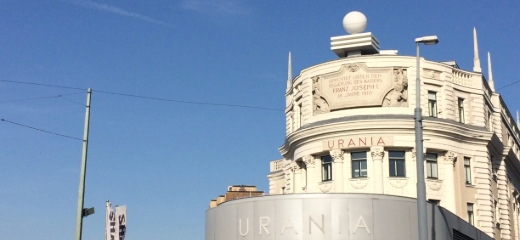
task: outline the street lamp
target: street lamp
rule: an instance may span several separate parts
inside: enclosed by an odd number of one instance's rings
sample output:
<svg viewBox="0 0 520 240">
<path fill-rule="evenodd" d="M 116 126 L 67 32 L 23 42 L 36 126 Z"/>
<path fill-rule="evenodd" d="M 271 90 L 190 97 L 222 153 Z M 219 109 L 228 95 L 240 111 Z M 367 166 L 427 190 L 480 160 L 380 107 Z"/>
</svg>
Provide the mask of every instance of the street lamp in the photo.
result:
<svg viewBox="0 0 520 240">
<path fill-rule="evenodd" d="M 416 95 L 415 122 L 415 137 L 416 159 L 417 183 L 417 203 L 419 240 L 427 240 L 428 238 L 427 220 L 426 197 L 426 193 L 424 171 L 423 135 L 422 128 L 422 111 L 420 101 L 421 97 L 420 90 L 420 43 L 424 43 L 426 45 L 433 45 L 439 42 L 437 36 L 426 36 L 415 39 L 417 52 L 416 65 Z"/>
</svg>

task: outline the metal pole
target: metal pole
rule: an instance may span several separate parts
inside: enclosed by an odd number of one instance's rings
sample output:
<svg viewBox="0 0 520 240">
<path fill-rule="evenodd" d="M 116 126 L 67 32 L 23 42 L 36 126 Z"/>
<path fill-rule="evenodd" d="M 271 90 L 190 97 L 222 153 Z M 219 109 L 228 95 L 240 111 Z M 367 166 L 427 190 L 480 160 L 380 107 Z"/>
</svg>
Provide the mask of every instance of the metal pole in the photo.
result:
<svg viewBox="0 0 520 240">
<path fill-rule="evenodd" d="M 423 143 L 422 120 L 422 111 L 420 103 L 421 96 L 420 87 L 420 42 L 417 42 L 417 56 L 416 71 L 417 69 L 416 78 L 416 97 L 415 120 L 415 136 L 416 158 L 417 184 L 417 204 L 418 222 L 418 226 L 419 240 L 427 240 L 428 238 L 427 220 L 426 197 L 425 181 L 424 172 L 424 162 Z"/>
<path fill-rule="evenodd" d="M 87 93 L 87 99 L 86 108 L 84 129 L 83 144 L 82 157 L 80 177 L 77 212 L 76 223 L 75 240 L 81 240 L 82 236 L 83 210 L 84 204 L 85 181 L 86 173 L 87 156 L 88 144 L 89 122 L 90 118 L 90 112 L 91 94 L 92 92 L 90 88 L 88 88 Z"/>
</svg>

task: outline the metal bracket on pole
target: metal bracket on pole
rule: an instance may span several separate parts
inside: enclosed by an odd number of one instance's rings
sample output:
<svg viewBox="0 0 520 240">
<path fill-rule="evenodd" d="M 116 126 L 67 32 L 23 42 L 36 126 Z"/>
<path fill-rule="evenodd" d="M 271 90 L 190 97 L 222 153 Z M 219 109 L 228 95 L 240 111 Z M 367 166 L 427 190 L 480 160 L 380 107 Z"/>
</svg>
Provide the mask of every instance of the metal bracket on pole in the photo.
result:
<svg viewBox="0 0 520 240">
<path fill-rule="evenodd" d="M 86 217 L 95 213 L 94 207 L 90 208 L 84 208 L 83 211 L 83 217 Z"/>
</svg>

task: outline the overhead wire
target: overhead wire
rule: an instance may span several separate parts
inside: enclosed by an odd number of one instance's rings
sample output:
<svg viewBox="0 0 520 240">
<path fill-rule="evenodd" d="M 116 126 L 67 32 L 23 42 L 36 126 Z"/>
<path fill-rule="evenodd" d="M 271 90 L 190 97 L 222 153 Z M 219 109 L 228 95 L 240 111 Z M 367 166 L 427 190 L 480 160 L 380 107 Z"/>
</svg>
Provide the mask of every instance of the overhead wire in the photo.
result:
<svg viewBox="0 0 520 240">
<path fill-rule="evenodd" d="M 52 134 L 63 137 L 77 140 L 84 141 L 83 139 L 78 138 L 62 134 L 46 130 L 41 129 L 34 127 L 26 125 L 11 121 L 7 120 L 2 118 L 1 121 L 4 122 L 10 123 L 16 125 L 23 127 L 28 128 L 39 131 L 47 133 Z"/>
<path fill-rule="evenodd" d="M 130 97 L 145 99 L 162 101 L 179 103 L 184 104 L 206 105 L 218 106 L 233 107 L 243 108 L 258 109 L 262 110 L 279 111 L 285 111 L 282 109 L 280 109 L 261 107 L 245 105 L 232 104 L 218 103 L 201 102 L 189 101 L 181 100 L 169 99 L 153 97 L 144 96 L 131 94 L 113 92 L 98 90 L 93 90 L 93 92 L 97 92 L 107 94 L 123 96 Z"/>
<path fill-rule="evenodd" d="M 57 98 L 65 98 L 64 96 L 79 94 L 80 93 L 72 93 L 68 94 L 61 94 L 49 96 L 36 97 L 32 98 L 21 99 L 5 101 L 0 101 L 0 103 L 8 103 L 15 102 L 26 101 L 42 99 Z M 68 100 L 70 100 L 69 98 Z"/>
<path fill-rule="evenodd" d="M 246 105 L 234 104 L 218 103 L 202 102 L 182 100 L 153 97 L 146 96 L 126 93 L 97 90 L 93 89 L 92 91 L 106 94 L 144 99 L 161 101 L 178 103 L 183 104 L 205 105 L 208 106 L 218 106 L 229 107 L 244 108 L 261 110 L 276 111 L 285 111 L 282 109 L 270 108 Z M 67 89 L 86 90 L 85 88 L 70 87 L 66 86 L 46 84 L 18 81 L 0 79 L 0 82 L 7 82 L 12 83 L 33 85 L 49 87 L 63 88 Z"/>
<path fill-rule="evenodd" d="M 5 82 L 21 84 L 33 85 L 51 87 L 68 89 L 81 90 L 86 90 L 86 88 L 81 88 L 64 86 L 58 85 L 44 84 L 31 82 L 17 81 L 2 79 L 0 79 L 0 82 Z"/>
<path fill-rule="evenodd" d="M 86 106 L 86 104 L 83 104 L 70 99 L 65 97 L 64 97 L 62 94 L 59 98 L 67 100 L 71 102 L 79 105 Z"/>
<path fill-rule="evenodd" d="M 512 83 L 504 86 L 496 89 L 498 91 L 499 90 L 507 87 L 515 84 L 520 82 L 520 80 L 517 81 Z"/>
</svg>

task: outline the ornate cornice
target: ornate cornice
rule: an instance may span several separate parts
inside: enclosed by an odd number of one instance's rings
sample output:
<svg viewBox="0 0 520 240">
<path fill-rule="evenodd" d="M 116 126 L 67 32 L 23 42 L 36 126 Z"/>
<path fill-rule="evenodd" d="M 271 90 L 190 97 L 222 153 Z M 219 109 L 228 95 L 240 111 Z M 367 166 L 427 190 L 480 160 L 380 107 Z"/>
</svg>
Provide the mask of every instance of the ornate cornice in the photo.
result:
<svg viewBox="0 0 520 240">
<path fill-rule="evenodd" d="M 287 135 L 285 142 L 279 149 L 282 155 L 286 154 L 303 142 L 310 140 L 327 139 L 333 136 L 341 133 L 348 129 L 349 132 L 362 131 L 376 131 L 382 134 L 413 133 L 414 123 L 412 115 L 357 115 L 329 119 L 310 123 Z M 434 132 L 449 139 L 460 142 L 464 142 L 474 144 L 487 144 L 492 135 L 485 128 L 475 126 L 468 124 L 462 124 L 452 120 L 425 117 L 424 124 L 424 132 Z"/>
</svg>

